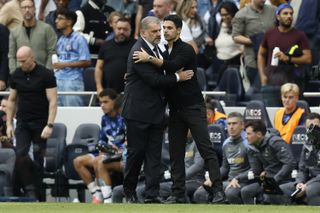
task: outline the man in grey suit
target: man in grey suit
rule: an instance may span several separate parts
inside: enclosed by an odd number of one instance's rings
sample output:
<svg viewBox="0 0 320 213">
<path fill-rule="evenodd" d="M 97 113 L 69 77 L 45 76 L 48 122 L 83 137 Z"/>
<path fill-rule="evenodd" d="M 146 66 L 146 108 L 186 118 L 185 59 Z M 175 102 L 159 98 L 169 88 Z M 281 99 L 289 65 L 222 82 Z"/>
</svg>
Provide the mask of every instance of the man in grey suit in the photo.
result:
<svg viewBox="0 0 320 213">
<path fill-rule="evenodd" d="M 146 17 L 141 22 L 141 37 L 132 48 L 128 58 L 127 73 L 127 81 L 124 92 L 124 99 L 122 115 L 125 119 L 127 127 L 128 151 L 128 155 L 125 169 L 124 182 L 124 191 L 127 201 L 132 203 L 137 202 L 135 191 L 142 163 L 144 163 L 145 180 L 146 184 L 145 195 L 145 203 L 159 203 L 159 187 L 162 137 L 164 129 L 164 115 L 166 102 L 165 101 L 164 88 L 172 86 L 178 82 L 191 79 L 193 75 L 193 71 L 187 71 L 172 73 L 166 75 L 163 69 L 154 66 L 150 63 L 135 63 L 132 58 L 133 52 L 143 49 L 151 55 L 150 60 L 154 57 L 161 57 L 159 48 L 156 46 L 160 42 L 161 34 L 160 20 L 155 17 Z"/>
</svg>

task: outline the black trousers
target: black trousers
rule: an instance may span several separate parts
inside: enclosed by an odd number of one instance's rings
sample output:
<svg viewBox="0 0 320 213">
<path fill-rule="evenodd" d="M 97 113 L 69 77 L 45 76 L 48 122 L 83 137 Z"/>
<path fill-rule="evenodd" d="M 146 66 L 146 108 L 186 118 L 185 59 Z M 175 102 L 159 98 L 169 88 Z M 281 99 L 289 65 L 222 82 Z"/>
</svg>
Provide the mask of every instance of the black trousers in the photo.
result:
<svg viewBox="0 0 320 213">
<path fill-rule="evenodd" d="M 42 201 L 43 198 L 41 194 L 42 190 L 42 181 L 44 169 L 44 157 L 46 149 L 46 140 L 41 138 L 41 134 L 43 130 L 47 123 L 47 120 L 26 121 L 22 121 L 18 120 L 17 125 L 15 130 L 16 144 L 16 167 L 15 171 L 16 181 L 20 182 L 21 186 L 24 187 L 32 185 L 36 188 L 36 192 L 40 201 Z M 28 153 L 32 142 L 33 146 L 33 162 L 29 157 Z"/>
<path fill-rule="evenodd" d="M 128 144 L 127 148 L 128 154 L 125 168 L 124 181 L 124 193 L 128 196 L 135 192 L 142 164 L 144 163 L 144 167 L 145 181 L 146 187 L 145 192 L 146 198 L 151 198 L 159 196 L 159 189 L 160 175 L 161 161 L 162 139 L 163 139 L 164 127 L 163 123 L 159 124 L 154 124 L 144 123 L 132 120 L 126 120 L 127 130 L 127 134 Z"/>
<path fill-rule="evenodd" d="M 222 184 L 220 174 L 219 163 L 216 152 L 214 151 L 213 146 L 209 138 L 207 126 L 206 109 L 204 103 L 186 107 L 178 111 L 170 111 L 169 122 L 169 147 L 171 166 L 171 176 L 173 180 L 172 192 L 174 196 L 180 197 L 185 196 L 185 165 L 184 161 L 185 153 L 185 146 L 187 139 L 188 130 L 190 129 L 193 138 L 209 172 L 209 176 L 215 189 L 222 190 Z"/>
</svg>

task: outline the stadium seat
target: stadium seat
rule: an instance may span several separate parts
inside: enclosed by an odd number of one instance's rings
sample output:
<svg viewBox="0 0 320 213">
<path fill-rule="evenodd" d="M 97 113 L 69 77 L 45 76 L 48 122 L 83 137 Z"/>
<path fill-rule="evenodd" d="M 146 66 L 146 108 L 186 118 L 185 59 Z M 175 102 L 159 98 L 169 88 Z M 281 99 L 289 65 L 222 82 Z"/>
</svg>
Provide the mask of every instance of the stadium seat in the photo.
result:
<svg viewBox="0 0 320 213">
<path fill-rule="evenodd" d="M 242 100 L 243 96 L 243 90 L 242 81 L 239 73 L 239 69 L 235 67 L 228 67 L 224 72 L 217 87 L 216 86 L 215 91 L 224 91 L 228 94 L 225 96 L 221 98 L 226 104 L 226 106 L 236 106 L 238 101 L 239 102 Z"/>
<path fill-rule="evenodd" d="M 222 161 L 222 145 L 225 140 L 226 140 L 227 136 L 227 134 L 222 126 L 218 124 L 212 124 L 208 126 L 208 129 L 210 140 L 212 143 L 213 147 L 217 154 L 219 161 L 219 165 L 221 165 Z"/>
<path fill-rule="evenodd" d="M 305 113 L 310 113 L 311 112 L 308 102 L 304 100 L 298 100 L 297 105 L 299 107 L 305 110 Z"/>
<path fill-rule="evenodd" d="M 196 74 L 199 86 L 200 86 L 201 91 L 206 91 L 207 89 L 207 85 L 205 72 L 203 68 L 198 67 L 197 70 L 197 74 Z"/>
<path fill-rule="evenodd" d="M 244 118 L 245 122 L 251 120 L 263 120 L 265 123 L 267 128 L 269 128 L 273 127 L 271 122 L 265 105 L 262 101 L 258 100 L 251 100 L 247 105 L 244 112 Z"/>
<path fill-rule="evenodd" d="M 78 193 L 78 198 L 81 202 L 85 202 L 85 191 L 86 187 L 77 173 L 74 168 L 73 161 L 75 158 L 81 155 L 87 154 L 91 145 L 97 144 L 99 139 L 99 135 L 100 129 L 99 125 L 91 123 L 85 123 L 79 125 L 76 130 L 73 139 L 71 143 L 66 146 L 64 161 L 65 175 L 70 181 L 71 179 L 73 183 L 69 183 L 69 189 L 76 189 Z"/>
<path fill-rule="evenodd" d="M 209 102 L 213 104 L 215 107 L 216 111 L 220 112 L 224 114 L 225 114 L 224 108 L 223 107 L 219 100 L 215 99 L 211 99 Z"/>
<path fill-rule="evenodd" d="M 83 72 L 84 90 L 85 91 L 96 91 L 96 86 L 94 74 L 95 72 L 95 67 L 87 67 Z M 89 103 L 91 99 L 91 96 L 83 96 L 83 97 L 85 104 Z M 95 105 L 97 101 L 96 100 L 96 96 L 94 96 L 94 100 L 93 98 L 92 103 Z"/>
<path fill-rule="evenodd" d="M 302 149 L 303 146 L 307 139 L 305 126 L 304 126 L 301 125 L 296 127 L 291 138 L 291 142 L 289 146 L 290 146 L 292 152 L 295 160 L 296 160 L 297 164 L 299 162 Z"/>
<path fill-rule="evenodd" d="M 54 123 L 53 127 L 53 131 L 51 137 L 47 140 L 47 144 L 46 151 L 44 159 L 44 184 L 45 188 L 51 188 L 51 195 L 54 197 L 69 197 L 69 192 L 66 188 L 68 182 L 65 177 L 62 170 L 63 166 L 63 161 L 64 153 L 66 146 L 66 142 L 67 128 L 65 124 L 61 123 Z M 52 179 L 54 180 L 53 184 L 46 180 Z"/>
</svg>

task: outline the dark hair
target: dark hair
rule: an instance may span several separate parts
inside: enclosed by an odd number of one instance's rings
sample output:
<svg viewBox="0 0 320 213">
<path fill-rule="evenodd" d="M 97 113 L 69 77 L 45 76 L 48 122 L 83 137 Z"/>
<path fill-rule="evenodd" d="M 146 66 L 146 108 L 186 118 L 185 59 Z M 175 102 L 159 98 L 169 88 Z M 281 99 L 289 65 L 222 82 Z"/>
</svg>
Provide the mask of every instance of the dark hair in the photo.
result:
<svg viewBox="0 0 320 213">
<path fill-rule="evenodd" d="M 224 8 L 231 17 L 234 18 L 235 15 L 239 10 L 235 3 L 234 2 L 227 1 L 223 2 L 220 6 L 219 11 L 221 14 L 221 9 Z M 232 32 L 232 23 L 229 27 L 228 25 L 228 32 L 226 33 L 231 34 Z M 222 25 L 222 22 L 221 23 Z"/>
<path fill-rule="evenodd" d="M 71 11 L 66 8 L 62 8 L 58 10 L 57 11 L 57 15 L 58 15 L 66 16 L 64 17 L 68 20 L 71 20 L 72 22 L 72 26 L 76 23 L 77 19 L 77 16 L 75 12 Z"/>
<path fill-rule="evenodd" d="M 320 114 L 319 113 L 311 112 L 312 113 L 308 113 L 306 116 L 306 120 L 311 120 L 318 119 L 320 122 Z"/>
<path fill-rule="evenodd" d="M 261 132 L 263 136 L 264 135 L 266 134 L 267 130 L 265 123 L 261 120 L 252 120 L 248 121 L 245 125 L 245 129 L 247 129 L 249 127 L 251 127 L 252 128 L 254 132 Z"/>
<path fill-rule="evenodd" d="M 213 102 L 208 101 L 206 104 L 206 108 L 210 110 L 215 111 L 216 109 L 216 104 L 217 103 Z"/>
<path fill-rule="evenodd" d="M 179 28 L 180 30 L 182 27 L 182 19 L 177 15 L 169 15 L 165 17 L 164 20 L 165 21 L 172 21 L 177 29 Z"/>
<path fill-rule="evenodd" d="M 244 122 L 244 119 L 242 114 L 238 112 L 230 112 L 227 117 L 227 119 L 230 118 L 238 118 L 242 121 L 240 122 Z"/>
<path fill-rule="evenodd" d="M 110 88 L 107 88 L 103 90 L 99 93 L 98 97 L 99 96 L 100 98 L 108 96 L 111 100 L 115 100 L 118 96 L 118 94 L 115 90 Z"/>
</svg>

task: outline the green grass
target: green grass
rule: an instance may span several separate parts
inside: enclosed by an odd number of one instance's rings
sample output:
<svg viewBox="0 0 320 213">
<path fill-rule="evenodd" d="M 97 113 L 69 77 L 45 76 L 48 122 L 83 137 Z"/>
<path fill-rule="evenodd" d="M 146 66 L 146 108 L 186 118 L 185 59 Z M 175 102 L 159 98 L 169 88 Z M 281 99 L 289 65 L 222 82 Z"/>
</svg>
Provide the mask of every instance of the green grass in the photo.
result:
<svg viewBox="0 0 320 213">
<path fill-rule="evenodd" d="M 320 207 L 298 206 L 277 206 L 243 205 L 199 205 L 195 204 L 177 205 L 163 205 L 159 204 L 157 205 L 135 204 L 116 204 L 102 205 L 66 203 L 0 203 L 0 213 L 74 213 L 94 213 L 98 212 L 111 213 L 204 213 L 208 212 L 217 213 L 251 213 L 255 212 L 260 213 L 307 213 L 311 212 L 320 213 Z"/>
</svg>

